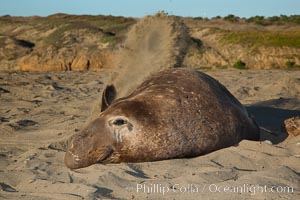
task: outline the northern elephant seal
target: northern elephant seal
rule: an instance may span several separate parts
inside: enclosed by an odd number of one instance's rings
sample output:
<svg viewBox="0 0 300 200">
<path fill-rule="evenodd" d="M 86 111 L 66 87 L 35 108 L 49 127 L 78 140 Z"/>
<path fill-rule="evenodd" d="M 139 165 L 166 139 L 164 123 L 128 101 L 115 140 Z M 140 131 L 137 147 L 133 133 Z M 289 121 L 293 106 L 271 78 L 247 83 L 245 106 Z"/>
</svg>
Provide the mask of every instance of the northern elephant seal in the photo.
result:
<svg viewBox="0 0 300 200">
<path fill-rule="evenodd" d="M 103 98 L 106 103 L 103 108 L 103 112 L 80 133 L 74 136 L 68 147 L 65 157 L 65 163 L 67 167 L 73 169 L 85 167 L 97 163 L 141 162 L 146 161 L 156 161 L 166 159 L 198 156 L 226 147 L 236 144 L 243 139 L 259 140 L 259 130 L 256 124 L 238 100 L 220 83 L 206 74 L 188 68 L 175 68 L 158 72 L 143 83 L 129 96 L 112 101 L 116 91 L 113 86 L 107 87 L 103 94 Z"/>
</svg>

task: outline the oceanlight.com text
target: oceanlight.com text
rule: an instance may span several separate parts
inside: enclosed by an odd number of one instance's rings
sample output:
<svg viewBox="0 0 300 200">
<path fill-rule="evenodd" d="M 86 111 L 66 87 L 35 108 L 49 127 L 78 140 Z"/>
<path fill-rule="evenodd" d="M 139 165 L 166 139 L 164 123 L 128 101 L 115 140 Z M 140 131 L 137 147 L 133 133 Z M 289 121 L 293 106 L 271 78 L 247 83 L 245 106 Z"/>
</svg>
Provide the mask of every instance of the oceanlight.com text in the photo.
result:
<svg viewBox="0 0 300 200">
<path fill-rule="evenodd" d="M 165 195 L 167 193 L 237 193 L 241 194 L 245 193 L 253 195 L 260 193 L 294 193 L 294 188 L 290 186 L 263 185 L 255 184 L 230 185 L 207 184 L 200 185 L 196 184 L 188 184 L 184 185 L 178 184 L 171 185 L 163 184 L 136 184 L 136 193 L 152 193 Z"/>
</svg>

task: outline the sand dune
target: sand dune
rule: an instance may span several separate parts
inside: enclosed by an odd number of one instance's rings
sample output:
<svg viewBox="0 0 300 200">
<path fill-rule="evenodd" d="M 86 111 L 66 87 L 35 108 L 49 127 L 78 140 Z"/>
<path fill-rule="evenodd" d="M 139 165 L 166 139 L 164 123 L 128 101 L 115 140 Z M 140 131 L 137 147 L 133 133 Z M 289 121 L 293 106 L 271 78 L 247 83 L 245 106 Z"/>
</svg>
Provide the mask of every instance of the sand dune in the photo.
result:
<svg viewBox="0 0 300 200">
<path fill-rule="evenodd" d="M 240 101 L 246 105 L 249 112 L 255 116 L 259 125 L 277 133 L 277 136 L 262 131 L 262 141 L 258 142 L 248 141 L 242 141 L 239 145 L 217 151 L 204 156 L 188 159 L 179 159 L 145 163 L 130 163 L 99 165 L 95 165 L 82 169 L 71 171 L 64 166 L 63 161 L 65 142 L 72 134 L 81 130 L 93 107 L 93 103 L 99 96 L 104 83 L 109 79 L 109 72 L 46 72 L 32 73 L 20 72 L 14 73 L 0 72 L 0 199 L 147 199 L 251 199 L 298 199 L 300 194 L 299 188 L 300 184 L 300 137 L 287 136 L 282 129 L 283 119 L 293 116 L 300 116 L 300 71 L 271 71 L 233 70 L 229 69 L 207 72 L 227 87 Z M 266 191 L 256 186 L 266 187 Z M 234 191 L 235 186 L 241 189 Z"/>
</svg>

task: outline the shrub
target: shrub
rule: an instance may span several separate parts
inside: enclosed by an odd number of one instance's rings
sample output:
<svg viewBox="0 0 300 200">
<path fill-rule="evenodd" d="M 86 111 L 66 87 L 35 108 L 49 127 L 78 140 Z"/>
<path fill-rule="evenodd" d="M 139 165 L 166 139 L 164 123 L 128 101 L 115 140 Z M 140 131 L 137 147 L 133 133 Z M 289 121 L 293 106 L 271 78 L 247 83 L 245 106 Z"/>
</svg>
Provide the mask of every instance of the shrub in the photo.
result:
<svg viewBox="0 0 300 200">
<path fill-rule="evenodd" d="M 296 65 L 296 63 L 294 61 L 288 60 L 286 63 L 287 68 L 290 69 L 300 69 L 300 65 Z"/>
<path fill-rule="evenodd" d="M 281 21 L 280 20 L 280 17 L 276 16 L 271 16 L 273 17 L 269 17 L 269 21 L 272 23 Z"/>
<path fill-rule="evenodd" d="M 203 20 L 203 17 L 194 17 L 195 20 Z"/>
<path fill-rule="evenodd" d="M 230 14 L 226 16 L 225 15 L 224 20 L 232 22 L 237 22 L 239 19 L 240 18 L 234 15 Z"/>
<path fill-rule="evenodd" d="M 267 25 L 269 24 L 267 20 L 266 20 L 264 16 L 257 16 L 253 17 L 248 18 L 250 19 L 245 20 L 250 23 L 254 23 L 258 25 Z"/>
<path fill-rule="evenodd" d="M 237 61 L 233 64 L 233 66 L 234 68 L 239 69 L 247 69 L 246 64 L 246 63 L 240 60 L 239 60 Z"/>
<path fill-rule="evenodd" d="M 221 19 L 223 17 L 219 16 L 216 16 L 211 19 Z"/>
<path fill-rule="evenodd" d="M 115 42 L 116 40 L 117 39 L 113 36 L 110 36 L 106 35 L 102 37 L 101 40 L 102 43 L 106 43 L 111 44 Z"/>
<path fill-rule="evenodd" d="M 300 24 L 300 15 L 292 15 L 288 16 L 286 15 L 281 15 L 279 16 L 265 17 L 261 16 L 257 16 L 251 17 L 246 20 L 246 22 L 250 23 L 254 23 L 260 25 L 264 25 L 264 26 L 268 25 L 277 24 L 282 24 L 289 23 Z"/>
<path fill-rule="evenodd" d="M 295 62 L 290 60 L 289 59 L 286 63 L 286 66 L 289 68 L 293 68 L 295 66 Z"/>
</svg>

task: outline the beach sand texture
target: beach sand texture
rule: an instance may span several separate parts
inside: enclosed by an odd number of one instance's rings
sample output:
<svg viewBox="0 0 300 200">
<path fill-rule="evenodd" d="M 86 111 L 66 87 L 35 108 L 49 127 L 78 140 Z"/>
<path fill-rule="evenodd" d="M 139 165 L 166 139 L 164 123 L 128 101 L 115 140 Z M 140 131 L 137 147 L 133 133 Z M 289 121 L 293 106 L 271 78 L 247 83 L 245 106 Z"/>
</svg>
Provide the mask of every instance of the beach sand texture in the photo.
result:
<svg viewBox="0 0 300 200">
<path fill-rule="evenodd" d="M 201 198 L 210 199 L 230 199 L 234 198 L 245 199 L 268 199 L 273 198 L 298 199 L 299 195 L 300 148 L 300 137 L 288 136 L 283 132 L 283 120 L 290 117 L 300 115 L 300 104 L 299 99 L 300 91 L 299 82 L 300 72 L 296 71 L 248 70 L 244 71 L 229 69 L 207 72 L 225 85 L 242 103 L 246 104 L 249 112 L 255 116 L 259 125 L 279 134 L 275 136 L 263 131 L 261 142 L 242 141 L 239 145 L 224 149 L 199 157 L 188 159 L 179 159 L 144 163 L 96 165 L 72 171 L 65 167 L 63 162 L 65 142 L 72 134 L 81 130 L 93 107 L 93 103 L 99 97 L 103 83 L 107 81 L 108 72 L 38 72 L 34 73 L 20 72 L 14 73 L 0 72 L 1 102 L 0 111 L 1 115 L 0 134 L 0 197 L 4 199 L 109 199 L 173 199 L 197 199 Z M 216 192 L 214 187 L 237 186 L 244 186 L 258 185 L 270 187 L 280 185 L 280 192 L 251 192 L 247 191 L 237 192 Z M 170 191 L 163 194 L 158 192 L 137 190 L 138 184 L 144 184 L 149 187 L 153 184 L 158 184 L 162 187 L 169 187 Z M 186 192 L 180 187 L 188 187 L 189 183 L 199 188 L 197 192 Z M 293 192 L 281 192 L 285 186 L 293 187 Z"/>
</svg>

